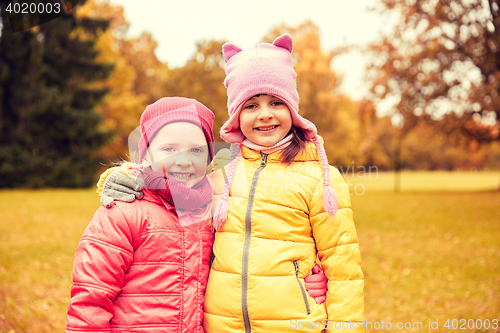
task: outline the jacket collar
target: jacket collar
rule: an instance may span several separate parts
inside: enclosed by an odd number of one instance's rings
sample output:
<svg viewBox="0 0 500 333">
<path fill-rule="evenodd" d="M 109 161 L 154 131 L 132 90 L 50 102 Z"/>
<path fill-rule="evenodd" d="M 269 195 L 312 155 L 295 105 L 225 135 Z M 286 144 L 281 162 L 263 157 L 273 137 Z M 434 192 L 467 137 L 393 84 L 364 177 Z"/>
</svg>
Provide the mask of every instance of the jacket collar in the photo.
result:
<svg viewBox="0 0 500 333">
<path fill-rule="evenodd" d="M 175 210 L 175 207 L 162 198 L 158 195 L 151 191 L 151 190 L 144 188 L 143 191 L 143 199 L 148 200 L 146 201 L 151 202 L 157 204 L 161 206 L 165 206 L 166 208 L 171 210 Z"/>
<path fill-rule="evenodd" d="M 294 161 L 298 162 L 311 161 L 319 161 L 319 156 L 315 144 L 311 141 L 307 141 L 305 148 L 300 151 L 295 158 Z M 241 149 L 242 155 L 246 160 L 257 161 L 261 161 L 261 156 L 260 152 L 251 149 L 245 146 L 241 145 Z M 269 162 L 278 162 L 281 154 L 283 150 L 279 150 L 268 155 L 267 160 Z M 321 136 L 320 138 L 323 143 L 324 141 Z"/>
</svg>

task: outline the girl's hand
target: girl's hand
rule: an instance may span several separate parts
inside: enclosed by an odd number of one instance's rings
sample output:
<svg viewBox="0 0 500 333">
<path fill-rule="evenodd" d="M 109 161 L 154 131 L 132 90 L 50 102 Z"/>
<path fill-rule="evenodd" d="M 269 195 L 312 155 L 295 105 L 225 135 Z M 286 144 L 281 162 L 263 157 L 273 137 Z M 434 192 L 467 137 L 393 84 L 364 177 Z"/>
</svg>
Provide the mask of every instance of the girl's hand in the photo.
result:
<svg viewBox="0 0 500 333">
<path fill-rule="evenodd" d="M 314 298 L 317 304 L 321 304 L 326 301 L 327 283 L 327 279 L 320 266 L 317 263 L 312 270 L 312 274 L 304 278 L 305 283 L 305 287 L 308 292 L 310 296 Z"/>
<path fill-rule="evenodd" d="M 98 187 L 98 193 L 101 192 L 100 200 L 102 205 L 108 207 L 112 206 L 115 200 L 127 202 L 131 202 L 137 199 L 142 199 L 143 194 L 142 189 L 143 187 L 139 179 L 134 179 L 129 166 L 132 164 L 129 163 L 121 168 L 116 168 L 110 173 L 107 171 L 103 173 L 97 185 Z M 124 170 L 127 174 L 123 174 Z"/>
</svg>

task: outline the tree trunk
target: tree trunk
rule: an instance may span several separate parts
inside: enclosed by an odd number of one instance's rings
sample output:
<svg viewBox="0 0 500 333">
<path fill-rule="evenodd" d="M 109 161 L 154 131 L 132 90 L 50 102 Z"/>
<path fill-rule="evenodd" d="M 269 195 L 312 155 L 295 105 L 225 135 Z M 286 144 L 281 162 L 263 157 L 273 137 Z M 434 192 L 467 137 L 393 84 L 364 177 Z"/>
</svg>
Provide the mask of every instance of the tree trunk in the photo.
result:
<svg viewBox="0 0 500 333">
<path fill-rule="evenodd" d="M 499 186 L 497 190 L 500 191 L 500 183 L 499 181 Z M 500 180 L 500 177 L 499 178 Z"/>
<path fill-rule="evenodd" d="M 396 141 L 394 147 L 394 191 L 399 193 L 400 189 L 400 180 L 401 158 L 401 131 L 400 129 L 396 129 L 396 134 L 395 139 Z"/>
</svg>

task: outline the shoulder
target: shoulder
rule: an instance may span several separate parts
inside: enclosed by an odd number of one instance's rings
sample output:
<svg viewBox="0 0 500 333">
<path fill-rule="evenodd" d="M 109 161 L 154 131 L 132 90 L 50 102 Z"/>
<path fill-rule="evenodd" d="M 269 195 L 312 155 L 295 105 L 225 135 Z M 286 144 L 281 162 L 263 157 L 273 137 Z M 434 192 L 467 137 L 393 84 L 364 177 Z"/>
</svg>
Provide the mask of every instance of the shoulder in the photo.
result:
<svg viewBox="0 0 500 333">
<path fill-rule="evenodd" d="M 104 207 L 99 208 L 106 210 L 106 214 L 112 216 L 120 216 L 128 220 L 129 220 L 129 217 L 134 216 L 140 211 L 142 207 L 146 206 L 143 200 L 134 200 L 133 202 L 129 202 L 115 201 L 112 206 L 108 208 Z"/>
<path fill-rule="evenodd" d="M 329 165 L 329 175 L 330 185 L 331 183 L 333 187 L 333 184 L 345 184 L 345 180 L 343 176 L 337 168 L 333 166 Z"/>
<path fill-rule="evenodd" d="M 108 208 L 104 207 L 100 207 L 96 213 L 107 217 L 107 219 L 111 219 L 114 223 L 121 224 L 126 224 L 133 231 L 138 231 L 142 228 L 142 224 L 148 221 L 148 219 L 161 217 L 163 219 L 176 217 L 172 210 L 167 207 L 160 201 L 149 200 L 148 196 L 145 195 L 144 199 L 140 200 L 135 200 L 132 202 L 127 202 L 115 201 L 113 205 Z"/>
<path fill-rule="evenodd" d="M 103 235 L 110 235 L 121 230 L 130 230 L 130 226 L 137 220 L 137 214 L 133 213 L 137 211 L 137 205 L 135 202 L 129 203 L 116 201 L 113 205 L 109 207 L 102 206 L 98 208 L 87 228 L 86 234 Z"/>
<path fill-rule="evenodd" d="M 110 208 L 102 207 L 99 208 L 85 231 L 84 236 L 90 239 L 96 239 L 113 244 L 133 244 L 133 239 L 148 230 L 153 225 L 170 225 L 176 223 L 177 217 L 173 211 L 164 206 L 144 200 L 135 200 L 129 203 L 123 202 L 115 202 Z"/>
<path fill-rule="evenodd" d="M 290 169 L 299 174 L 306 177 L 306 181 L 313 183 L 317 183 L 323 179 L 323 173 L 321 165 L 319 161 L 312 159 L 300 161 L 295 161 L 290 165 L 285 165 L 281 164 L 282 168 L 286 170 Z"/>
</svg>

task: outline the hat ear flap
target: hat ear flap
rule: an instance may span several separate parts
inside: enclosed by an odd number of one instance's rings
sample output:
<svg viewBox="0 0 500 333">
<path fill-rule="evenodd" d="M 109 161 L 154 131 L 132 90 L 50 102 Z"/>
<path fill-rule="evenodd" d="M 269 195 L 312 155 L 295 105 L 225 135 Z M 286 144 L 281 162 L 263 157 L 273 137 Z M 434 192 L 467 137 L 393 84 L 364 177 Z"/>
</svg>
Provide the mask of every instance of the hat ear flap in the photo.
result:
<svg viewBox="0 0 500 333">
<path fill-rule="evenodd" d="M 291 36 L 287 33 L 284 34 L 278 37 L 273 41 L 273 45 L 287 49 L 290 53 L 292 52 L 293 48 L 293 40 Z"/>
<path fill-rule="evenodd" d="M 232 57 L 236 54 L 242 51 L 242 49 L 231 43 L 226 43 L 222 46 L 223 56 L 226 63 L 227 63 L 231 57 Z"/>
</svg>

